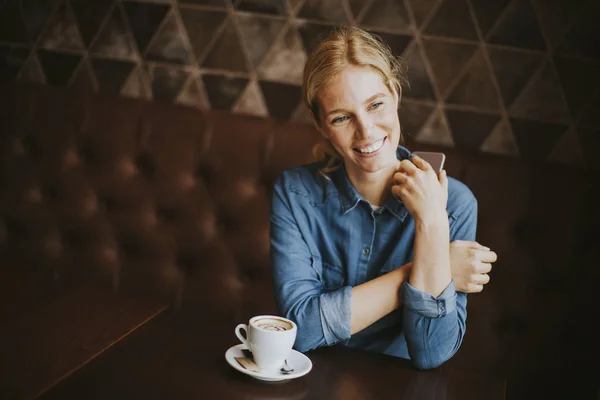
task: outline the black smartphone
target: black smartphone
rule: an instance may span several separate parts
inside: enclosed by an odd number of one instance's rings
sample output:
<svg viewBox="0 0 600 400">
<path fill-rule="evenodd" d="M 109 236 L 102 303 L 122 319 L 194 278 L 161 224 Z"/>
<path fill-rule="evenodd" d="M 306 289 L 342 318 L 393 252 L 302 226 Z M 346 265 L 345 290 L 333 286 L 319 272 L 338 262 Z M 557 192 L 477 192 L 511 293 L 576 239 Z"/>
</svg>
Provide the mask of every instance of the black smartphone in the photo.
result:
<svg viewBox="0 0 600 400">
<path fill-rule="evenodd" d="M 443 169 L 445 160 L 445 154 L 440 152 L 434 152 L 416 151 L 411 154 L 416 155 L 429 163 L 435 171 L 439 173 Z"/>
</svg>

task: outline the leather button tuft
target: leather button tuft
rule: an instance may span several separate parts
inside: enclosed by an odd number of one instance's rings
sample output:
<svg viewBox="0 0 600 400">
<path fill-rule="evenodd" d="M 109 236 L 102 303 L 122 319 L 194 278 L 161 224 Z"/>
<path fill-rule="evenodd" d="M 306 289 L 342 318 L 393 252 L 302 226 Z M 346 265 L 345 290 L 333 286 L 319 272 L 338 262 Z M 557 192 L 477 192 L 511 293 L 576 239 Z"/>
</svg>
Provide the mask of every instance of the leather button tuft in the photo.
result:
<svg viewBox="0 0 600 400">
<path fill-rule="evenodd" d="M 34 156 L 39 154 L 39 145 L 34 138 L 30 135 L 27 135 L 23 137 L 22 141 L 22 145 L 25 153 L 28 153 Z"/>
<path fill-rule="evenodd" d="M 176 258 L 178 266 L 187 271 L 192 270 L 197 266 L 198 262 L 197 258 L 192 255 L 186 254 L 179 254 Z"/>
<path fill-rule="evenodd" d="M 71 149 L 66 152 L 66 153 L 63 160 L 63 167 L 67 170 L 72 168 L 78 165 L 81 161 L 79 156 L 76 150 L 75 149 Z"/>
<path fill-rule="evenodd" d="M 159 220 L 166 221 L 171 221 L 176 220 L 179 214 L 178 210 L 174 207 L 170 206 L 159 206 L 156 211 L 156 214 Z"/>
<path fill-rule="evenodd" d="M 148 179 L 154 179 L 156 172 L 156 165 L 154 160 L 149 153 L 139 153 L 135 158 L 135 164 L 140 172 Z"/>
<path fill-rule="evenodd" d="M 127 158 L 126 159 L 122 159 L 118 162 L 117 169 L 117 173 L 118 173 L 120 177 L 127 178 L 125 179 L 130 178 L 137 174 L 138 170 L 136 166 L 133 161 Z"/>
<path fill-rule="evenodd" d="M 4 225 L 7 233 L 14 234 L 23 234 L 26 230 L 22 222 L 19 221 L 15 219 L 7 217 L 4 222 Z"/>
<path fill-rule="evenodd" d="M 113 264 L 117 262 L 118 258 L 118 254 L 117 250 L 113 247 L 107 245 L 102 248 L 100 252 L 101 257 L 107 262 Z"/>
<path fill-rule="evenodd" d="M 85 199 L 82 207 L 85 215 L 89 217 L 96 213 L 98 210 L 98 199 L 94 193 L 90 192 L 86 197 Z"/>
<path fill-rule="evenodd" d="M 203 218 L 199 220 L 198 225 L 205 238 L 212 239 L 217 233 L 217 229 L 215 217 L 213 214 L 208 214 Z"/>
<path fill-rule="evenodd" d="M 58 199 L 58 191 L 56 187 L 52 186 L 45 186 L 43 191 L 44 195 L 48 202 L 49 201 L 54 201 Z"/>
<path fill-rule="evenodd" d="M 143 250 L 139 243 L 130 238 L 129 239 L 125 239 L 121 242 L 120 247 L 123 252 L 127 255 L 131 257 L 137 257 L 143 254 Z"/>
<path fill-rule="evenodd" d="M 212 173 L 211 168 L 207 165 L 202 165 L 204 164 L 200 165 L 199 165 L 194 174 L 195 174 L 196 178 L 203 180 L 207 183 L 210 183 L 212 177 Z"/>
<path fill-rule="evenodd" d="M 12 150 L 13 154 L 20 156 L 25 154 L 25 147 L 22 140 L 18 137 L 15 137 L 12 142 Z"/>
<path fill-rule="evenodd" d="M 84 237 L 81 232 L 75 229 L 68 229 L 63 231 L 62 235 L 64 244 L 65 243 L 71 248 L 76 248 L 81 246 L 84 242 Z"/>
<path fill-rule="evenodd" d="M 41 202 L 42 200 L 42 194 L 40 189 L 38 186 L 34 186 L 27 191 L 24 196 L 24 201 L 27 203 L 33 204 L 37 204 Z"/>
<path fill-rule="evenodd" d="M 98 199 L 98 208 L 108 212 L 114 210 L 115 206 L 115 201 L 112 197 L 108 196 L 99 196 Z"/>
<path fill-rule="evenodd" d="M 51 235 L 44 240 L 43 245 L 44 249 L 48 256 L 52 258 L 56 258 L 59 256 L 63 249 L 62 243 L 58 235 Z"/>
<path fill-rule="evenodd" d="M 257 185 L 249 180 L 238 180 L 235 184 L 235 191 L 239 199 L 243 200 L 247 200 L 255 196 L 258 192 Z"/>
<path fill-rule="evenodd" d="M 79 158 L 81 161 L 88 162 L 94 162 L 96 159 L 96 153 L 92 145 L 85 143 L 87 144 L 82 144 L 79 148 Z"/>
<path fill-rule="evenodd" d="M 191 174 L 182 174 L 178 176 L 177 181 L 177 185 L 182 191 L 186 192 L 194 188 L 196 184 L 196 180 L 194 176 Z"/>
<path fill-rule="evenodd" d="M 159 222 L 159 217 L 157 213 L 152 211 L 148 211 L 143 213 L 142 218 L 142 225 L 143 225 L 149 228 L 155 227 Z"/>
</svg>

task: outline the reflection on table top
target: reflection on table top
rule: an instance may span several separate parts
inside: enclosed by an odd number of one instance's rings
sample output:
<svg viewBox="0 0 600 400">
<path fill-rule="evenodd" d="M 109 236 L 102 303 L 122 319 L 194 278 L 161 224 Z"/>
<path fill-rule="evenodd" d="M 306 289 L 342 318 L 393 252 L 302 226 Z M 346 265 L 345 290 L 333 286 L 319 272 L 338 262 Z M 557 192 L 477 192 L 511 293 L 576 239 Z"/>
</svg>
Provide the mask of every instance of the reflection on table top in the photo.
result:
<svg viewBox="0 0 600 400">
<path fill-rule="evenodd" d="M 236 399 L 427 399 L 461 400 L 476 399 L 499 400 L 505 397 L 505 379 L 444 367 L 426 371 L 415 370 L 407 360 L 340 346 L 320 349 L 305 354 L 313 361 L 313 369 L 308 375 L 293 380 L 275 383 L 258 381 L 232 368 L 225 360 L 225 351 L 237 342 L 232 327 L 225 323 L 205 324 L 184 322 L 168 309 L 96 359 L 44 394 L 42 399 L 171 398 Z"/>
</svg>

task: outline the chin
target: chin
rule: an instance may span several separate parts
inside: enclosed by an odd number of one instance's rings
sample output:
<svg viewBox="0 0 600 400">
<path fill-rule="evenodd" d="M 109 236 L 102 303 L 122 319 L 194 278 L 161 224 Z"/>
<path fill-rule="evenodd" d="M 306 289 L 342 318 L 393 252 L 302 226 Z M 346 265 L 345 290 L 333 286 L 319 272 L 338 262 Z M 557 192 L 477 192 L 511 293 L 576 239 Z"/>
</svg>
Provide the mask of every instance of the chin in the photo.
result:
<svg viewBox="0 0 600 400">
<path fill-rule="evenodd" d="M 377 162 L 368 163 L 368 164 L 358 162 L 356 163 L 360 168 L 363 171 L 367 173 L 374 173 L 378 172 L 392 168 L 395 164 L 396 159 L 394 154 L 394 158 L 392 159 L 381 160 L 377 160 Z"/>
</svg>

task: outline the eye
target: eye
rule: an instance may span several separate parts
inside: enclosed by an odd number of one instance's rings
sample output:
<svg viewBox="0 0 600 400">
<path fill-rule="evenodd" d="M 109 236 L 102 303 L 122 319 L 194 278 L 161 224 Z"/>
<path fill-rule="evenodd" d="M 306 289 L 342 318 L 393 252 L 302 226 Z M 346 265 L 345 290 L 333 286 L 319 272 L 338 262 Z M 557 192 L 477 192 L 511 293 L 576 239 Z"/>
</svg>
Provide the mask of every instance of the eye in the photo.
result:
<svg viewBox="0 0 600 400">
<path fill-rule="evenodd" d="M 336 118 L 335 118 L 330 122 L 333 124 L 338 124 L 338 123 L 346 121 L 349 118 L 346 116 L 341 116 Z"/>
<path fill-rule="evenodd" d="M 378 102 L 373 104 L 372 104 L 369 109 L 371 110 L 380 108 L 383 104 L 383 102 Z"/>
</svg>

